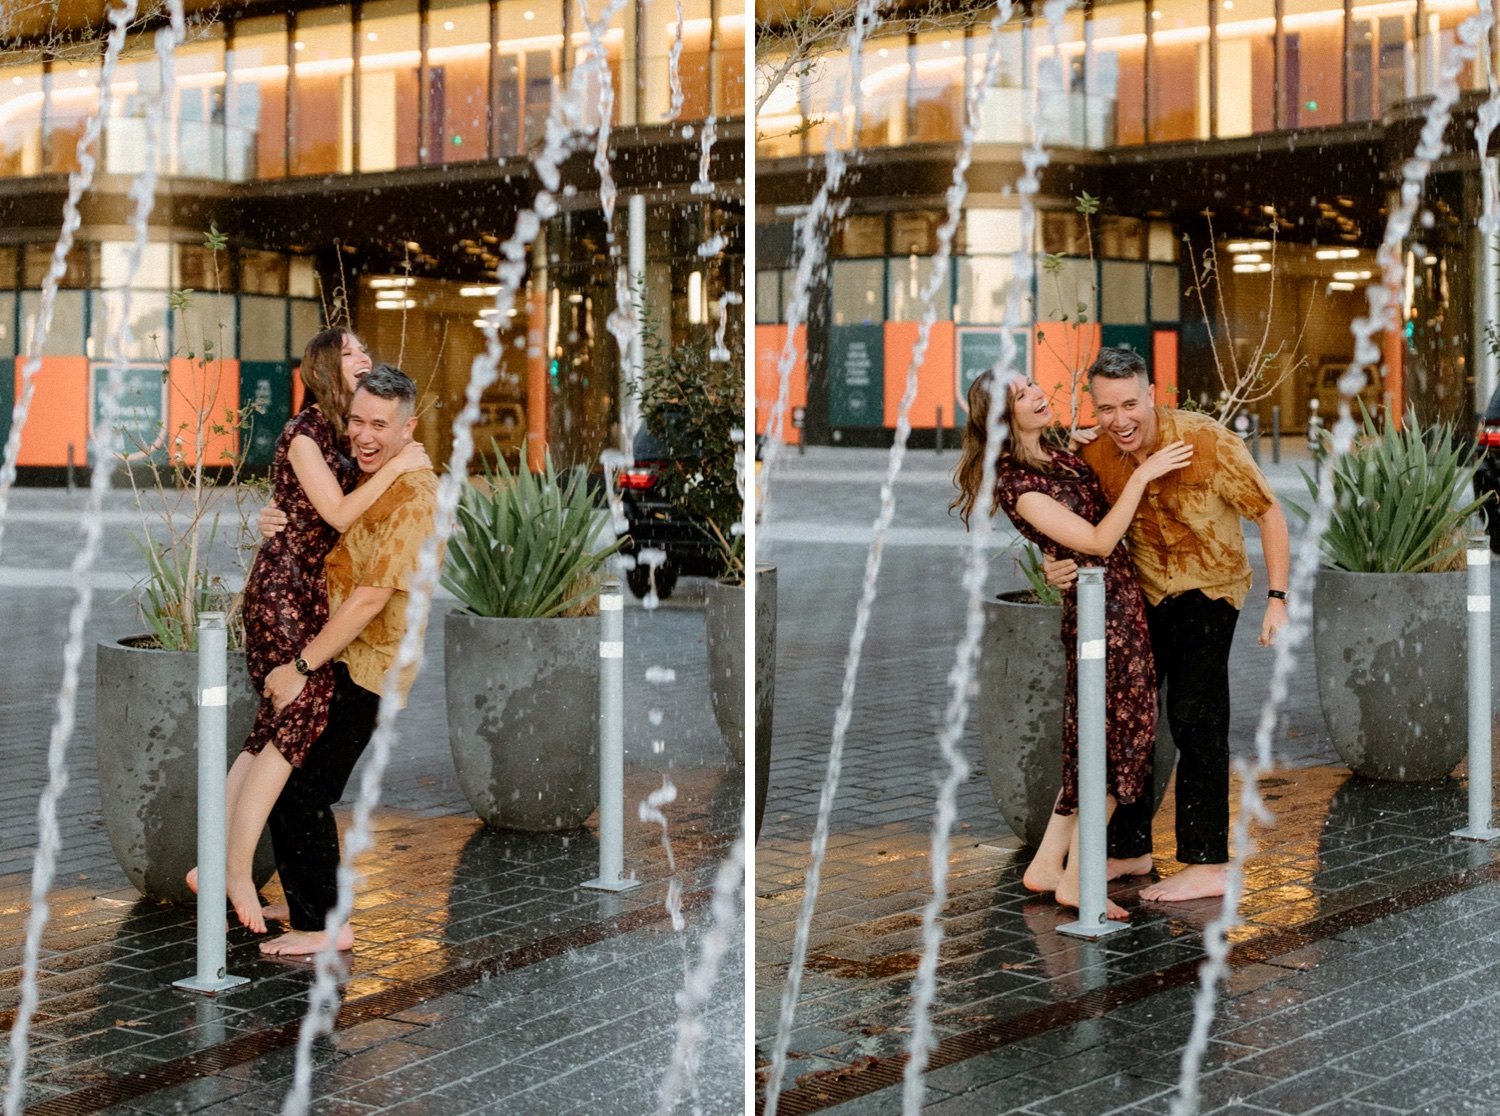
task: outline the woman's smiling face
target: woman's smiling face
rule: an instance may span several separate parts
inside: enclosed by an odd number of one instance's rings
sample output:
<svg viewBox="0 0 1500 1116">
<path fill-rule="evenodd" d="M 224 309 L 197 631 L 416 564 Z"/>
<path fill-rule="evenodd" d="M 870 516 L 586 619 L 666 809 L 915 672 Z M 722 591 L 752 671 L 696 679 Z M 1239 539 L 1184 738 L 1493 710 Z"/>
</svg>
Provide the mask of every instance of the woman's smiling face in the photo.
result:
<svg viewBox="0 0 1500 1116">
<path fill-rule="evenodd" d="M 1036 431 L 1053 424 L 1054 418 L 1050 404 L 1045 392 L 1033 381 L 1017 376 L 1009 382 L 1010 423 L 1019 431 Z"/>
</svg>

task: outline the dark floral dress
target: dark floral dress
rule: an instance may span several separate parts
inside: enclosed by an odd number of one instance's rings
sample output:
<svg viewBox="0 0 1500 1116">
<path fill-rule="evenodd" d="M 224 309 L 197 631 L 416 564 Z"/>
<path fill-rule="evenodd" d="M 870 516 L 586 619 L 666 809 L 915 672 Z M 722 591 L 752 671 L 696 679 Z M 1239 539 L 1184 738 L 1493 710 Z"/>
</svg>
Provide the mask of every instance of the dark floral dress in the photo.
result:
<svg viewBox="0 0 1500 1116">
<path fill-rule="evenodd" d="M 1156 678 L 1143 600 L 1126 547 L 1122 541 L 1105 561 L 1106 615 L 1106 698 L 1107 788 L 1120 804 L 1132 802 L 1146 792 L 1151 773 L 1158 716 Z M 1017 501 L 1025 492 L 1036 491 L 1051 497 L 1092 524 L 1100 522 L 1111 508 L 1094 473 L 1079 457 L 1063 452 L 1053 453 L 1058 473 L 1044 473 L 1002 458 L 997 479 L 999 503 L 1022 536 L 1056 558 L 1070 558 L 1081 566 L 1097 566 L 1100 559 L 1068 550 L 1041 533 L 1016 512 Z M 1071 815 L 1078 803 L 1077 599 L 1076 586 L 1064 593 L 1061 633 L 1066 659 L 1066 682 L 1062 793 L 1055 812 Z"/>
<path fill-rule="evenodd" d="M 323 561 L 338 540 L 340 534 L 320 517 L 301 486 L 287 457 L 293 438 L 304 434 L 316 443 L 335 478 L 347 494 L 361 475 L 357 466 L 345 452 L 330 423 L 317 407 L 308 407 L 291 420 L 278 439 L 272 466 L 275 503 L 289 518 L 285 529 L 261 545 L 245 588 L 244 611 L 248 670 L 253 687 L 261 694 L 269 671 L 298 657 L 328 620 L 328 598 Z M 294 768 L 301 766 L 310 747 L 326 726 L 334 684 L 333 664 L 326 664 L 312 674 L 298 698 L 278 714 L 269 698 L 263 698 L 244 750 L 256 755 L 268 744 L 274 745 Z"/>
</svg>

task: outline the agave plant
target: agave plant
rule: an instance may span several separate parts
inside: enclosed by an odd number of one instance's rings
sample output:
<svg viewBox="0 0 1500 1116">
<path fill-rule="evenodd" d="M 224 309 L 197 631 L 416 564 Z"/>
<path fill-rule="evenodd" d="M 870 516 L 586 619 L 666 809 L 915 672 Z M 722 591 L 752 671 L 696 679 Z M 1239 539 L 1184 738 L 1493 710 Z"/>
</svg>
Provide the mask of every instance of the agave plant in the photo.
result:
<svg viewBox="0 0 1500 1116">
<path fill-rule="evenodd" d="M 1036 603 L 1059 607 L 1062 603 L 1062 592 L 1048 582 L 1044 571 L 1041 552 L 1034 544 L 1025 543 L 1015 560 L 1027 583 L 1027 589 Z"/>
<path fill-rule="evenodd" d="M 1439 571 L 1455 568 L 1466 543 L 1465 523 L 1484 501 L 1467 499 L 1476 465 L 1455 441 L 1450 427 L 1439 427 L 1425 436 L 1411 411 L 1400 429 L 1390 423 L 1382 433 L 1362 406 L 1363 429 L 1352 450 L 1336 460 L 1333 477 L 1334 504 L 1329 526 L 1322 540 L 1323 556 L 1332 567 L 1350 572 L 1390 573 Z M 1316 501 L 1317 482 L 1303 470 L 1303 478 Z M 1310 512 L 1294 503 L 1289 506 L 1306 522 Z"/>
<path fill-rule="evenodd" d="M 482 482 L 466 484 L 457 511 L 457 526 L 449 545 L 441 581 L 470 612 L 483 617 L 542 618 L 585 615 L 596 606 L 601 574 L 618 549 L 619 540 L 600 541 L 609 535 L 607 519 L 601 515 L 588 488 L 586 471 L 579 465 L 559 474 L 548 455 L 540 474 L 524 468 L 512 471 L 497 447 L 492 464 L 487 460 Z M 520 460 L 527 460 L 524 445 Z"/>
</svg>

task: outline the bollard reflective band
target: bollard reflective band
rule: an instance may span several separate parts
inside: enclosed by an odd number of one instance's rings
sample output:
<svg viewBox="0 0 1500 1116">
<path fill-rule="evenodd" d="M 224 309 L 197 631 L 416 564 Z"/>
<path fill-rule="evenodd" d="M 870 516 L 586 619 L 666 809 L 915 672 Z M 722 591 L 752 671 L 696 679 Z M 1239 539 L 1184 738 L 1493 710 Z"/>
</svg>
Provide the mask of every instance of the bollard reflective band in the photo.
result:
<svg viewBox="0 0 1500 1116">
<path fill-rule="evenodd" d="M 199 707 L 221 707 L 227 705 L 227 686 L 204 688 L 200 693 Z"/>
<path fill-rule="evenodd" d="M 1467 551 L 1467 561 L 1470 566 L 1489 565 L 1491 561 L 1491 551 L 1487 548 L 1481 548 L 1471 549 Z"/>
<path fill-rule="evenodd" d="M 602 594 L 599 598 L 599 606 L 601 611 L 620 611 L 623 607 L 623 598 L 617 594 Z"/>
<path fill-rule="evenodd" d="M 1467 611 L 1473 613 L 1487 613 L 1491 611 L 1491 597 L 1488 595 L 1470 595 L 1467 600 Z"/>
<path fill-rule="evenodd" d="M 623 659 L 623 641 L 601 641 L 599 645 L 599 657 L 602 659 Z"/>
<path fill-rule="evenodd" d="M 1105 658 L 1105 640 L 1089 640 L 1081 643 L 1079 650 L 1079 660 L 1100 660 Z"/>
</svg>

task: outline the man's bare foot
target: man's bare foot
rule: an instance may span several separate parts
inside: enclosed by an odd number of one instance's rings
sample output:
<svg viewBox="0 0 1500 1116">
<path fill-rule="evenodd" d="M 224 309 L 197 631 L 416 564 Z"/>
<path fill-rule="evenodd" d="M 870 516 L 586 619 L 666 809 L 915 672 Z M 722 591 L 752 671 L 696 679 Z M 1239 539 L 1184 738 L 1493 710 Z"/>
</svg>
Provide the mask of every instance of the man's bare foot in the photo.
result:
<svg viewBox="0 0 1500 1116">
<path fill-rule="evenodd" d="M 1055 899 L 1059 905 L 1077 910 L 1079 905 L 1075 882 L 1065 880 L 1055 893 Z M 1125 909 L 1106 897 L 1105 902 L 1105 909 L 1107 918 L 1119 921 L 1129 921 L 1130 913 Z"/>
<path fill-rule="evenodd" d="M 226 882 L 228 897 L 242 926 L 256 934 L 266 934 L 266 927 L 259 898 L 252 879 L 246 878 L 237 880 L 232 878 Z"/>
<path fill-rule="evenodd" d="M 1139 893 L 1142 900 L 1161 902 L 1176 902 L 1223 896 L 1226 886 L 1226 866 L 1222 864 L 1192 864 L 1184 867 L 1181 871 L 1147 887 Z"/>
<path fill-rule="evenodd" d="M 1155 869 L 1151 854 L 1141 856 L 1129 858 L 1108 858 L 1106 862 L 1106 881 L 1112 881 L 1123 877 L 1148 875 Z"/>
<path fill-rule="evenodd" d="M 292 930 L 262 943 L 259 948 L 262 955 L 291 957 L 306 956 L 318 953 L 324 948 L 328 940 L 326 931 L 300 931 Z M 340 931 L 336 944 L 340 951 L 352 950 L 354 943 L 354 933 L 351 925 L 345 924 Z"/>
<path fill-rule="evenodd" d="M 270 920 L 287 921 L 289 917 L 289 906 L 285 901 L 262 905 L 261 914 L 263 919 Z"/>
</svg>

